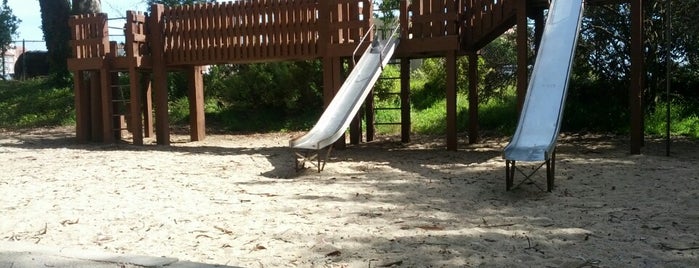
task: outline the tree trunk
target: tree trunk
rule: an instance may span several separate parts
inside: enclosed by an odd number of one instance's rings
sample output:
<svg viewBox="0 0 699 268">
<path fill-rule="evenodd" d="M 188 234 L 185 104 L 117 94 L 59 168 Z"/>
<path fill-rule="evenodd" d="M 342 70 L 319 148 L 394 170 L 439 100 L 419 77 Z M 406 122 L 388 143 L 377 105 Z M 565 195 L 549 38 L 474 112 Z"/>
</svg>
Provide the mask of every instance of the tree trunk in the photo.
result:
<svg viewBox="0 0 699 268">
<path fill-rule="evenodd" d="M 49 69 L 52 74 L 56 75 L 56 79 L 63 79 L 68 77 L 67 60 L 70 54 L 70 48 L 69 44 L 70 36 L 70 29 L 68 23 L 70 12 L 70 4 L 68 0 L 39 0 L 42 22 L 42 28 L 48 52 Z"/>
</svg>

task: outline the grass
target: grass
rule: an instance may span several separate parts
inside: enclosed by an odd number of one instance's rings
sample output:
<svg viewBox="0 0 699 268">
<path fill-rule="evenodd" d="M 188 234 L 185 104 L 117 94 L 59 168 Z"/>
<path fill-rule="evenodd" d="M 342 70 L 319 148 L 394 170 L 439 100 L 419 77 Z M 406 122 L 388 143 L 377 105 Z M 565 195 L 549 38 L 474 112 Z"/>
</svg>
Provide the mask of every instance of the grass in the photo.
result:
<svg viewBox="0 0 699 268">
<path fill-rule="evenodd" d="M 75 124 L 74 100 L 71 88 L 55 88 L 50 85 L 46 78 L 39 78 L 25 81 L 4 81 L 0 82 L 0 128 L 25 128 Z"/>
<path fill-rule="evenodd" d="M 685 101 L 677 101 L 670 104 L 670 116 L 671 120 L 670 129 L 671 135 L 678 136 L 684 136 L 696 138 L 699 138 L 699 105 L 689 103 Z M 645 130 L 647 134 L 659 136 L 666 136 L 667 120 L 667 107 L 668 103 L 661 103 L 656 106 L 654 111 L 649 114 L 646 118 Z"/>
<path fill-rule="evenodd" d="M 75 115 L 72 88 L 54 88 L 45 78 L 23 81 L 0 81 L 0 128 L 26 128 L 75 124 Z M 310 129 L 320 116 L 320 109 L 293 114 L 272 110 L 254 111 L 229 109 L 213 99 L 208 99 L 205 104 L 207 124 L 230 131 L 256 132 L 273 131 L 293 131 Z M 505 135 L 511 135 L 516 127 L 517 117 L 514 92 L 501 99 L 491 99 L 479 106 L 479 126 L 482 131 L 493 132 Z M 444 134 L 446 130 L 446 101 L 439 91 L 427 102 L 422 99 L 417 101 L 419 107 L 413 106 L 411 110 L 412 132 L 424 134 Z M 699 104 L 695 101 L 676 101 L 671 104 L 671 135 L 699 138 Z M 583 109 L 585 105 L 568 104 L 563 128 L 574 126 L 572 132 L 576 129 L 598 131 L 624 132 L 626 124 L 616 124 L 616 129 L 612 126 L 599 126 L 603 118 L 613 118 L 608 111 L 602 111 L 601 116 L 593 116 L 595 111 Z M 648 135 L 664 136 L 666 125 L 666 103 L 659 103 L 655 110 L 646 116 L 645 130 Z M 170 115 L 172 124 L 187 124 L 189 107 L 186 97 L 171 102 Z M 465 94 L 459 93 L 457 101 L 457 131 L 466 132 L 468 128 L 468 102 Z M 376 112 L 375 122 L 400 122 L 400 110 L 380 110 Z M 376 101 L 376 107 L 399 107 L 400 102 L 396 95 Z M 381 125 L 376 127 L 377 133 L 396 134 L 400 132 L 400 125 Z M 427 96 L 422 90 L 423 82 L 417 79 L 412 84 L 413 96 Z M 585 127 L 594 124 L 595 128 Z"/>
</svg>

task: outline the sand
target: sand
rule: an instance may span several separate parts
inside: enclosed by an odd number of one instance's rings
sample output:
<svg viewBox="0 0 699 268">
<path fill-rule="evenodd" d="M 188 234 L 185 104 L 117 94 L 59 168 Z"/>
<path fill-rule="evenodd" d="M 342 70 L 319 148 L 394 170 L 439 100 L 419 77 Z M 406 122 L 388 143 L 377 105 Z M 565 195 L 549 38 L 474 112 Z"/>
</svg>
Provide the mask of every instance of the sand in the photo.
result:
<svg viewBox="0 0 699 268">
<path fill-rule="evenodd" d="M 604 135 L 562 135 L 558 149 L 556 188 L 550 193 L 538 189 L 546 184 L 541 175 L 509 192 L 505 191 L 505 171 L 501 153 L 507 138 L 487 138 L 476 146 L 460 141 L 458 152 L 445 151 L 442 137 L 415 137 L 412 143 L 401 145 L 395 137 L 382 137 L 377 141 L 334 151 L 323 173 L 310 169 L 295 173 L 293 152 L 287 145 L 290 138 L 299 133 L 279 133 L 236 135 L 215 133 L 202 142 L 189 142 L 186 135 L 172 135 L 172 147 L 119 144 L 76 144 L 72 127 L 0 132 L 0 239 L 56 247 L 169 257 L 197 262 L 242 267 L 693 267 L 699 265 L 699 142 L 676 139 L 671 157 L 666 157 L 662 140 L 648 140 L 642 155 L 629 155 L 627 137 Z"/>
</svg>

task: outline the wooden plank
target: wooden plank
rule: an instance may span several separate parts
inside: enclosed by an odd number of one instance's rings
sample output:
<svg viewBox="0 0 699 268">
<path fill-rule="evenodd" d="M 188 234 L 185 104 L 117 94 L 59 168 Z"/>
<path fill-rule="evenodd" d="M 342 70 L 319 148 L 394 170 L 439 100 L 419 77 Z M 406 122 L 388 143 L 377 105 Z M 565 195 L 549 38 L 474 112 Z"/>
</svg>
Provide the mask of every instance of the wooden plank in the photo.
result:
<svg viewBox="0 0 699 268">
<path fill-rule="evenodd" d="M 457 79 L 457 68 L 456 64 L 457 58 L 456 51 L 450 51 L 445 54 L 446 60 L 446 123 L 447 127 L 446 132 L 447 150 L 453 151 L 457 150 L 457 93 L 456 87 Z"/>
<path fill-rule="evenodd" d="M 474 51 L 469 53 L 468 66 L 469 85 L 468 98 L 469 104 L 468 108 L 469 116 L 469 129 L 468 134 L 469 140 L 469 144 L 474 144 L 479 142 L 479 130 L 478 113 L 479 109 L 478 88 L 478 54 Z"/>
<path fill-rule="evenodd" d="M 103 123 L 101 100 L 101 96 L 100 83 L 99 72 L 95 71 L 91 71 L 88 75 L 89 82 L 88 80 L 89 87 L 88 87 L 90 102 L 90 122 L 91 141 L 103 141 L 103 134 L 102 129 Z"/>
<path fill-rule="evenodd" d="M 152 42 L 153 72 L 153 92 L 156 98 L 155 102 L 156 108 L 156 140 L 159 145 L 170 145 L 170 137 L 168 113 L 167 70 L 166 72 L 165 63 L 163 59 L 164 39 L 162 35 L 162 14 L 164 9 L 164 5 L 153 5 L 150 26 L 153 37 Z"/>
<path fill-rule="evenodd" d="M 517 107 L 518 115 L 521 111 L 523 106 L 528 84 L 528 71 L 527 66 L 528 62 L 528 43 L 527 22 L 526 1 L 519 1 L 517 8 L 517 34 L 516 38 L 517 48 Z"/>
<path fill-rule="evenodd" d="M 205 121 L 204 98 L 204 89 L 202 67 L 200 66 L 191 66 L 187 71 L 188 79 L 189 83 L 188 92 L 190 119 L 190 137 L 191 141 L 202 141 L 205 137 Z"/>
<path fill-rule="evenodd" d="M 142 101 L 141 87 L 140 83 L 140 78 L 135 66 L 131 66 L 128 71 L 130 92 L 130 107 L 129 111 L 130 117 L 129 128 L 132 133 L 132 139 L 134 145 L 143 145 L 143 124 L 141 111 Z"/>
<path fill-rule="evenodd" d="M 401 140 L 404 144 L 410 142 L 411 124 L 411 115 L 410 111 L 411 107 L 410 100 L 410 58 L 401 58 L 400 72 L 401 82 L 400 86 L 401 108 Z"/>
<path fill-rule="evenodd" d="M 141 75 L 141 85 L 143 89 L 142 91 L 143 109 L 142 113 L 143 115 L 144 133 L 144 137 L 148 138 L 153 137 L 154 133 L 153 126 L 153 111 L 152 90 L 151 75 L 150 74 L 146 75 Z"/>
<path fill-rule="evenodd" d="M 74 71 L 74 96 L 76 115 L 76 136 L 78 143 L 86 143 L 90 138 L 90 108 L 89 87 L 84 83 L 85 77 L 83 71 Z"/>
<path fill-rule="evenodd" d="M 103 67 L 99 72 L 100 82 L 100 86 L 99 90 L 101 95 L 100 98 L 101 102 L 100 105 L 102 113 L 101 128 L 102 126 L 102 136 L 103 142 L 107 143 L 111 143 L 115 141 L 113 133 L 114 126 L 112 120 L 112 113 L 113 109 L 112 98 L 112 91 L 110 85 L 109 69 Z"/>
<path fill-rule="evenodd" d="M 644 142 L 643 119 L 642 101 L 644 84 L 643 49 L 643 32 L 644 28 L 643 23 L 644 15 L 643 17 L 644 0 L 632 0 L 631 5 L 631 74 L 629 94 L 630 124 L 630 154 L 640 154 Z"/>
</svg>

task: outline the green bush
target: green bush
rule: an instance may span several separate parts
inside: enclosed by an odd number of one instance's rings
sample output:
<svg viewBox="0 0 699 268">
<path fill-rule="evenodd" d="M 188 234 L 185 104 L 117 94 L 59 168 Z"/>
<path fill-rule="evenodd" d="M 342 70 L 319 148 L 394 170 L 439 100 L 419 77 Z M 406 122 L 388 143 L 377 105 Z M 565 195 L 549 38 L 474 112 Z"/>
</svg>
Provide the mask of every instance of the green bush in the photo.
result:
<svg viewBox="0 0 699 268">
<path fill-rule="evenodd" d="M 48 78 L 39 78 L 23 81 L 17 81 L 13 80 L 0 82 L 0 128 L 13 128 L 36 127 L 71 124 L 75 122 L 74 98 L 70 87 L 55 88 L 48 82 Z"/>
</svg>

